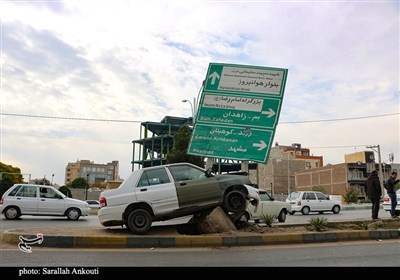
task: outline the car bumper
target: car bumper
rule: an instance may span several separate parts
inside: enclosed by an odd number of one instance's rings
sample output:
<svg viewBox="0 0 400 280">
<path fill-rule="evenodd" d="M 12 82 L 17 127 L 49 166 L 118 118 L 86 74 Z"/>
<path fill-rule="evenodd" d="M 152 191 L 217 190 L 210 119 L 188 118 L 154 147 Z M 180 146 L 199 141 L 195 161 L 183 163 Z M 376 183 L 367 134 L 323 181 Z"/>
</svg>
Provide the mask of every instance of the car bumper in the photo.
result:
<svg viewBox="0 0 400 280">
<path fill-rule="evenodd" d="M 122 214 L 120 213 L 124 213 L 125 207 L 127 206 L 124 205 L 120 206 L 107 206 L 99 209 L 98 212 L 98 216 L 100 223 L 104 226 L 114 226 L 123 225 Z"/>
<path fill-rule="evenodd" d="M 85 208 L 80 207 L 79 209 L 81 213 L 81 216 L 88 216 L 90 213 L 90 209 L 89 207 Z"/>
</svg>

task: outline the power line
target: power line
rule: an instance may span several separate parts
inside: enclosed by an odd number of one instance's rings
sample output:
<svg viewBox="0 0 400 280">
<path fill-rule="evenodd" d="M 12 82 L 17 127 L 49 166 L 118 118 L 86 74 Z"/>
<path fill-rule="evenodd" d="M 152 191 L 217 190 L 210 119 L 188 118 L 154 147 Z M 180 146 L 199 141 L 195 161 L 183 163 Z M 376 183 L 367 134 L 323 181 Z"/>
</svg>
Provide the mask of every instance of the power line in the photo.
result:
<svg viewBox="0 0 400 280">
<path fill-rule="evenodd" d="M 375 118 L 391 116 L 395 115 L 399 115 L 400 113 L 389 113 L 391 114 L 376 115 L 359 117 L 345 118 L 332 119 L 316 120 L 296 121 L 284 122 L 280 122 L 281 124 L 298 123 L 310 123 L 323 122 L 342 121 L 351 120 L 364 119 Z"/>
<path fill-rule="evenodd" d="M 0 115 L 18 117 L 40 118 L 51 119 L 65 120 L 84 121 L 110 122 L 125 123 L 140 123 L 145 121 L 133 120 L 126 120 L 104 119 L 89 118 L 67 117 L 61 117 L 53 116 L 37 115 L 19 114 L 9 113 L 0 113 Z M 311 120 L 298 121 L 278 122 L 281 124 L 304 123 L 330 122 L 338 121 L 342 121 L 362 119 L 377 118 L 390 116 L 399 115 L 400 113 L 391 113 L 387 114 L 356 117 L 342 118 L 333 119 Z"/>
<path fill-rule="evenodd" d="M 123 120 L 105 119 L 85 118 L 64 117 L 49 116 L 39 115 L 16 114 L 12 113 L 0 113 L 0 115 L 10 116 L 17 117 L 22 117 L 37 118 L 54 119 L 65 120 L 84 121 L 90 121 L 107 122 L 111 122 L 130 123 L 139 123 L 143 121 L 127 120 Z"/>
</svg>

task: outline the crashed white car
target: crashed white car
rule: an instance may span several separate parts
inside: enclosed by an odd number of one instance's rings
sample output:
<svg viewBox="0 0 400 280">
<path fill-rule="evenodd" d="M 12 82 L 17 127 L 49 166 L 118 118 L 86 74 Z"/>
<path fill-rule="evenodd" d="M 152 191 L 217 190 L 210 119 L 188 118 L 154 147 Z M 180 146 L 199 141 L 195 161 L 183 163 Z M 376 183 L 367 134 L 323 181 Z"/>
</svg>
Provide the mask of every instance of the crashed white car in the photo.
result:
<svg viewBox="0 0 400 280">
<path fill-rule="evenodd" d="M 101 192 L 100 197 L 100 207 L 98 214 L 101 224 L 106 227 L 111 226 L 126 225 L 133 233 L 144 234 L 150 229 L 152 222 L 165 220 L 194 214 L 220 205 L 228 213 L 237 213 L 244 212 L 249 201 L 256 205 L 259 201 L 258 193 L 247 176 L 227 174 L 215 175 L 211 174 L 211 170 L 206 170 L 189 163 L 175 163 L 166 165 L 144 168 L 133 171 L 127 179 L 117 189 Z"/>
</svg>

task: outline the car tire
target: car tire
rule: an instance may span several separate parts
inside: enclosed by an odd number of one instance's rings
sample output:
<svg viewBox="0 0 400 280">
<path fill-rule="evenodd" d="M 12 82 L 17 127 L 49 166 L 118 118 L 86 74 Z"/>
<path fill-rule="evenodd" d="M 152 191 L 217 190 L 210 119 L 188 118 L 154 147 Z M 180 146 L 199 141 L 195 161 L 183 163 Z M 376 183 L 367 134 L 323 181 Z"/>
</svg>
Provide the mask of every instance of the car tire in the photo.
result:
<svg viewBox="0 0 400 280">
<path fill-rule="evenodd" d="M 237 213 L 241 212 L 246 210 L 246 199 L 243 193 L 239 191 L 238 191 L 233 190 L 226 194 L 224 201 L 224 207 L 228 212 Z"/>
<path fill-rule="evenodd" d="M 332 211 L 334 214 L 338 214 L 340 211 L 340 206 L 336 205 L 334 207 L 333 205 Z"/>
<path fill-rule="evenodd" d="M 278 221 L 282 223 L 285 222 L 286 218 L 286 214 L 285 210 L 281 210 L 278 216 Z"/>
<path fill-rule="evenodd" d="M 76 208 L 71 208 L 67 210 L 66 215 L 69 221 L 70 220 L 78 220 L 81 214 L 80 210 Z"/>
<path fill-rule="evenodd" d="M 4 212 L 5 218 L 9 220 L 13 220 L 17 219 L 21 216 L 19 208 L 14 206 L 10 206 L 12 207 L 8 207 Z"/>
<path fill-rule="evenodd" d="M 143 209 L 134 209 L 129 215 L 126 224 L 130 231 L 137 234 L 143 234 L 147 232 L 150 228 L 152 224 L 152 218 L 149 212 Z"/>
<path fill-rule="evenodd" d="M 304 215 L 308 215 L 310 212 L 310 208 L 308 207 L 303 207 L 301 211 L 302 214 Z"/>
</svg>

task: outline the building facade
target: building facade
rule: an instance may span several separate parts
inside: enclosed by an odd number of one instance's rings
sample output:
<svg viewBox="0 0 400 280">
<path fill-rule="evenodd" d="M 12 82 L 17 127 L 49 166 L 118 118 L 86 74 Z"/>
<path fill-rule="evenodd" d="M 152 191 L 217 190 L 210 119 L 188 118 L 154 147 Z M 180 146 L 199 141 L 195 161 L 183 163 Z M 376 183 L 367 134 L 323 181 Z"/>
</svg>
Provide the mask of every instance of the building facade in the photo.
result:
<svg viewBox="0 0 400 280">
<path fill-rule="evenodd" d="M 300 143 L 295 143 L 290 146 L 282 146 L 275 142 L 275 146 L 271 148 L 271 149 L 267 164 L 258 164 L 258 169 L 249 171 L 251 181 L 257 184 L 261 189 L 265 189 L 274 196 L 277 195 L 289 194 L 291 192 L 296 190 L 296 180 L 295 173 L 298 172 L 323 166 L 323 157 L 310 155 L 310 150 L 307 148 L 302 148 Z"/>
<path fill-rule="evenodd" d="M 345 155 L 345 162 L 340 164 L 330 165 L 300 172 L 296 172 L 295 177 L 297 191 L 302 191 L 317 189 L 322 190 L 327 194 L 332 195 L 344 195 L 351 189 L 356 191 L 359 199 L 366 199 L 365 188 L 365 183 L 372 170 L 379 170 L 379 164 L 375 162 L 374 152 L 368 151 L 363 151 L 352 154 Z M 398 172 L 399 167 L 398 164 L 391 163 L 391 164 L 382 163 L 382 176 L 381 181 L 386 181 L 389 177 L 391 172 L 394 171 Z M 381 193 L 384 193 L 383 188 Z"/>
<path fill-rule="evenodd" d="M 104 164 L 95 163 L 89 160 L 79 160 L 73 163 L 68 163 L 65 173 L 65 184 L 71 183 L 74 179 L 79 178 L 83 178 L 87 180 L 90 185 L 99 185 L 103 182 L 110 181 L 120 181 L 119 172 L 119 161 L 114 161 Z"/>
</svg>

